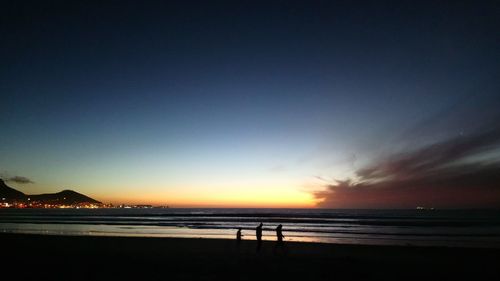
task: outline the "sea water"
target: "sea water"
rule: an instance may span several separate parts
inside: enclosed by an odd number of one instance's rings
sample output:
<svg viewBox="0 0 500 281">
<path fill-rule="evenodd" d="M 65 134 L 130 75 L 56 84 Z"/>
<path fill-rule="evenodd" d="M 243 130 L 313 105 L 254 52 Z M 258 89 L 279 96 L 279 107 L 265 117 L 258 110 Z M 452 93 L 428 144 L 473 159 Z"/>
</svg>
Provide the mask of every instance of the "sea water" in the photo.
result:
<svg viewBox="0 0 500 281">
<path fill-rule="evenodd" d="M 362 244 L 480 247 L 500 248 L 500 210 L 338 210 L 316 209 L 200 209 L 155 208 L 151 209 L 0 209 L 0 233 L 27 233 L 57 235 L 139 236 L 144 237 L 224 238 L 234 239 L 238 228 L 242 228 L 243 239 L 255 240 L 255 228 L 261 221 L 263 225 L 263 240 L 276 240 L 275 228 L 282 223 L 285 241 Z"/>
</svg>

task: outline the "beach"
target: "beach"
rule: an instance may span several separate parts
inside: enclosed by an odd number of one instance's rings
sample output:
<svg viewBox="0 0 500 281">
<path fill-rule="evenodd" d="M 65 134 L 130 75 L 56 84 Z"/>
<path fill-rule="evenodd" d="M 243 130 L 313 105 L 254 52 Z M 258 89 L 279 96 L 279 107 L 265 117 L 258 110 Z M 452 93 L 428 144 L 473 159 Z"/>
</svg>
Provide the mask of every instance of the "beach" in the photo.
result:
<svg viewBox="0 0 500 281">
<path fill-rule="evenodd" d="M 454 247 L 487 248 L 500 248 L 500 212 L 496 210 L 437 210 L 431 211 L 409 210 L 355 210 L 295 209 L 267 209 L 249 208 L 217 209 L 211 208 L 189 209 L 136 209 L 107 208 L 103 209 L 1 209 L 0 214 L 0 233 L 14 233 L 82 236 L 86 235 L 140 237 L 230 239 L 234 239 L 237 229 L 241 228 L 246 241 L 255 239 L 255 227 L 263 222 L 263 240 L 276 240 L 276 229 L 281 223 L 287 242 L 302 242 L 345 244 Z"/>
<path fill-rule="evenodd" d="M 500 275 L 500 249 L 481 248 L 393 246 L 344 245 L 334 244 L 287 242 L 281 245 L 271 241 L 264 241 L 258 251 L 256 241 L 243 241 L 238 244 L 235 240 L 225 239 L 148 238 L 140 237 L 61 236 L 53 235 L 11 234 L 0 234 L 0 238 L 4 259 L 2 269 L 4 276 L 11 273 L 19 280 L 212 280 L 364 280 L 368 279 L 401 280 L 437 280 L 441 279 L 466 280 L 496 280 Z M 16 270 L 14 266 L 20 266 L 26 270 Z"/>
</svg>

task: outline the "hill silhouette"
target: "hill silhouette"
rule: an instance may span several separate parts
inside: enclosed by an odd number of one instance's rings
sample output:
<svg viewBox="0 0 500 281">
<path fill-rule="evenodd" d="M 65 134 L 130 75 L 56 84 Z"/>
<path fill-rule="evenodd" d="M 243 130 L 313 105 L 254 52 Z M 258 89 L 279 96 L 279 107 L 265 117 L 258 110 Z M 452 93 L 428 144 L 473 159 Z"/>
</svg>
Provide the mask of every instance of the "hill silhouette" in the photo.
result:
<svg viewBox="0 0 500 281">
<path fill-rule="evenodd" d="M 40 201 L 47 203 L 54 204 L 58 204 L 71 205 L 81 203 L 91 203 L 100 204 L 101 202 L 79 193 L 71 190 L 66 190 L 56 193 L 43 194 L 35 195 L 31 195 L 29 196 L 31 200 Z"/>
<path fill-rule="evenodd" d="M 23 193 L 6 185 L 4 181 L 1 178 L 0 180 L 0 196 L 1 198 L 5 198 L 5 200 L 24 200 L 26 199 L 26 195 Z"/>
<path fill-rule="evenodd" d="M 64 190 L 60 192 L 56 193 L 52 193 L 33 195 L 28 195 L 13 188 L 6 185 L 4 181 L 0 178 L 0 198 L 4 201 L 10 202 L 15 201 L 27 201 L 29 197 L 30 201 L 38 201 L 44 203 L 56 205 L 71 205 L 83 203 L 101 204 L 101 202 L 87 196 L 79 193 L 72 190 Z"/>
</svg>

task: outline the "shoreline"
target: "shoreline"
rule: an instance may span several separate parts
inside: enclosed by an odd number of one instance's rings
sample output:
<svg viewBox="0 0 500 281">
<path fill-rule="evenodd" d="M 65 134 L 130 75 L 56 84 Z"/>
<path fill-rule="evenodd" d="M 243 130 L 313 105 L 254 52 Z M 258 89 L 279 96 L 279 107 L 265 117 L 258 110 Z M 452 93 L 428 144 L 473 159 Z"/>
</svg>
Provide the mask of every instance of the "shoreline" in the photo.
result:
<svg viewBox="0 0 500 281">
<path fill-rule="evenodd" d="M 255 239 L 255 228 L 260 222 L 264 223 L 263 235 L 265 240 L 276 240 L 275 228 L 279 223 L 284 225 L 283 231 L 287 241 L 297 241 L 340 244 L 397 245 L 459 247 L 482 248 L 500 248 L 499 213 L 490 211 L 467 212 L 459 211 L 435 211 L 428 214 L 413 210 L 388 211 L 384 210 L 352 210 L 348 211 L 336 210 L 325 211 L 311 210 L 293 210 L 283 209 L 279 210 L 251 209 L 240 211 L 233 209 L 222 210 L 216 209 L 191 209 L 153 212 L 149 210 L 65 210 L 16 210 L 0 212 L 0 232 L 38 234 L 146 237 L 215 238 L 234 239 L 237 229 L 241 228 L 245 239 Z"/>
<path fill-rule="evenodd" d="M 500 249 L 440 247 L 360 245 L 298 242 L 285 242 L 283 247 L 272 241 L 263 241 L 261 248 L 257 252 L 257 242 L 253 240 L 243 240 L 239 245 L 235 240 L 225 239 L 183 238 L 108 237 L 104 236 L 68 236 L 0 233 L 0 239 L 4 253 L 8 258 L 4 268 L 10 268 L 18 264 L 22 264 L 36 273 L 39 280 L 102 280 L 106 279 L 137 280 L 166 280 L 166 274 L 176 280 L 228 280 L 283 279 L 302 277 L 308 279 L 320 280 L 370 278 L 398 279 L 405 278 L 433 279 L 437 278 L 472 279 L 477 280 L 487 276 L 500 276 Z M 54 276 L 54 266 L 57 272 Z"/>
</svg>

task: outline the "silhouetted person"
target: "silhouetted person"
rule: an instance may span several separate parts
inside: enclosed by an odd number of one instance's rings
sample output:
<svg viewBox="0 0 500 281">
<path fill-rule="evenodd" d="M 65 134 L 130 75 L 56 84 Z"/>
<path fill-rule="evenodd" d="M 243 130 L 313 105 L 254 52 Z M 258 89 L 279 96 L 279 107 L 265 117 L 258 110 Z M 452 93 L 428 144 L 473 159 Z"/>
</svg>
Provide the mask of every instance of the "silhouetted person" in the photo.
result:
<svg viewBox="0 0 500 281">
<path fill-rule="evenodd" d="M 238 243 L 241 242 L 243 236 L 241 232 L 241 228 L 239 228 L 236 234 L 236 239 Z"/>
<path fill-rule="evenodd" d="M 262 231 L 263 223 L 259 223 L 261 224 L 258 227 L 257 225 L 256 232 L 257 246 L 257 250 L 259 250 L 261 246 L 262 238 Z"/>
<path fill-rule="evenodd" d="M 282 232 L 282 226 L 283 225 L 279 224 L 276 229 L 277 243 L 275 244 L 274 251 L 275 254 L 286 254 L 287 251 L 284 243 L 283 240 L 285 237 Z"/>
<path fill-rule="evenodd" d="M 282 233 L 282 226 L 283 225 L 279 224 L 276 229 L 276 231 L 277 239 L 278 243 L 283 243 L 283 238 L 285 237 Z"/>
</svg>

